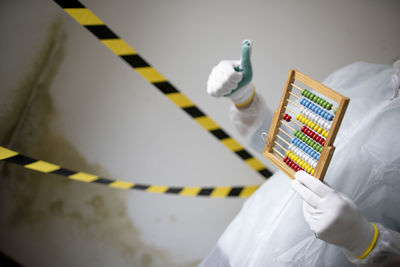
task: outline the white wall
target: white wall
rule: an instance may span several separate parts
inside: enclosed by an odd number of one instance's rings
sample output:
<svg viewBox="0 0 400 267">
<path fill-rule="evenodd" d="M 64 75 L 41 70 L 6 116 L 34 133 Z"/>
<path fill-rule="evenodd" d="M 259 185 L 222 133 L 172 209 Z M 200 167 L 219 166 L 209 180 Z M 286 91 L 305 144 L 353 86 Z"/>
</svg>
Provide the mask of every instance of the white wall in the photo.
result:
<svg viewBox="0 0 400 267">
<path fill-rule="evenodd" d="M 169 1 L 114 1 L 84 0 L 83 4 L 89 8 L 154 67 L 233 136 L 240 140 L 229 121 L 229 101 L 209 97 L 205 91 L 205 85 L 210 69 L 222 59 L 239 59 L 241 40 L 247 38 L 254 40 L 253 63 L 255 72 L 254 83 L 272 109 L 277 107 L 289 68 L 296 68 L 320 81 L 337 68 L 358 60 L 389 64 L 400 52 L 400 36 L 398 32 L 400 5 L 398 1 Z M 259 184 L 264 180 L 200 127 L 123 62 L 109 51 L 92 35 L 68 16 L 52 1 L 3 1 L 0 5 L 0 25 L 3 39 L 0 44 L 1 68 L 0 78 L 3 85 L 0 90 L 1 104 L 7 103 L 7 95 L 29 69 L 29 65 L 44 38 L 46 25 L 56 16 L 60 15 L 67 36 L 65 57 L 51 87 L 51 94 L 57 113 L 51 123 L 51 130 L 66 139 L 91 163 L 98 163 L 114 178 L 140 183 L 151 184 L 199 186 Z M 126 201 L 129 218 L 138 231 L 138 236 L 144 246 L 150 246 L 166 254 L 171 265 L 188 265 L 204 257 L 243 203 L 241 199 L 221 199 L 191 198 L 130 191 L 125 194 L 120 191 Z M 90 249 L 84 249 L 74 263 L 78 265 L 91 265 Z M 30 263 L 29 253 L 15 253 L 10 248 L 8 252 L 25 263 Z M 60 248 L 42 247 L 61 255 Z M 91 243 L 83 238 L 79 243 L 84 247 Z M 52 264 L 69 265 L 55 260 Z M 133 263 L 120 261 L 121 266 Z M 34 263 L 41 265 L 39 256 Z M 271 164 L 259 156 L 272 169 Z M 156 260 L 149 264 L 158 265 Z M 57 162 L 64 166 L 69 163 Z"/>
</svg>

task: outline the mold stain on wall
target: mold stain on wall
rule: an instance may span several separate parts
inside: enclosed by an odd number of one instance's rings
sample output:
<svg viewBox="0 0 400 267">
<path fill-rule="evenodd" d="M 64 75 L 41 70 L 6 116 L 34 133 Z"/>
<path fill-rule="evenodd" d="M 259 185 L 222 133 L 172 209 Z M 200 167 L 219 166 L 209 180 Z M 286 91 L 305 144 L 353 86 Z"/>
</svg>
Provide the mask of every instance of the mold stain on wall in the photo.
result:
<svg viewBox="0 0 400 267">
<path fill-rule="evenodd" d="M 126 210 L 126 191 L 115 189 L 100 185 L 78 182 L 59 176 L 35 172 L 16 165 L 0 162 L 0 207 L 2 211 L 0 217 L 0 250 L 22 264 L 29 266 L 72 266 L 176 266 L 163 252 L 144 244 L 140 239 L 140 234 L 129 219 Z M 34 158 L 60 164 L 63 167 L 95 174 L 105 177 L 112 177 L 101 165 L 89 163 L 71 143 L 63 137 L 55 135 L 51 129 L 52 122 L 58 117 L 49 92 L 54 78 L 65 55 L 65 46 L 66 34 L 62 28 L 60 19 L 56 19 L 48 31 L 47 38 L 32 65 L 30 70 L 21 81 L 20 85 L 11 92 L 8 98 L 8 105 L 0 111 L 0 140 L 2 145 Z M 180 266 L 195 266 L 199 262 L 191 262 Z"/>
</svg>

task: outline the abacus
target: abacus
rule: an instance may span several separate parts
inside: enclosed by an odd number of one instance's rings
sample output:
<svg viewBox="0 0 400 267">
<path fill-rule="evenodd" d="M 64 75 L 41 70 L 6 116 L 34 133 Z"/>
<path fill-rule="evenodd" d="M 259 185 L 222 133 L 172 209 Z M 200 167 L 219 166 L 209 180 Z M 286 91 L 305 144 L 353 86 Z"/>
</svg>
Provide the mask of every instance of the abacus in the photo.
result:
<svg viewBox="0 0 400 267">
<path fill-rule="evenodd" d="M 335 148 L 333 144 L 350 99 L 340 94 L 296 70 L 290 70 L 289 73 L 279 107 L 274 113 L 266 144 L 264 148 L 264 155 L 292 179 L 297 171 L 304 170 L 318 179 L 323 181 Z"/>
</svg>

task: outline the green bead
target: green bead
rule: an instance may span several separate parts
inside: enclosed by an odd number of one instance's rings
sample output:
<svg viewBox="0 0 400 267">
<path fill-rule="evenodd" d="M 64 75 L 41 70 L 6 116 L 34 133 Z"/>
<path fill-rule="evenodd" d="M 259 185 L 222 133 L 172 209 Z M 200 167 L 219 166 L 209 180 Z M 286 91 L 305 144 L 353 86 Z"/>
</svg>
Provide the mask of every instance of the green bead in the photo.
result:
<svg viewBox="0 0 400 267">
<path fill-rule="evenodd" d="M 321 107 L 323 103 L 323 101 L 320 97 L 317 101 L 317 105 L 318 103 Z"/>
<path fill-rule="evenodd" d="M 319 150 L 317 151 L 322 152 L 322 149 L 324 148 L 320 147 L 319 146 Z"/>
<path fill-rule="evenodd" d="M 304 89 L 300 92 L 302 93 L 300 94 L 304 96 L 307 90 L 305 89 Z"/>
<path fill-rule="evenodd" d="M 334 114 L 336 114 L 337 110 L 337 108 L 334 109 Z"/>
<path fill-rule="evenodd" d="M 327 106 L 327 109 L 330 110 L 331 110 L 332 106 L 333 105 L 329 103 Z"/>
</svg>

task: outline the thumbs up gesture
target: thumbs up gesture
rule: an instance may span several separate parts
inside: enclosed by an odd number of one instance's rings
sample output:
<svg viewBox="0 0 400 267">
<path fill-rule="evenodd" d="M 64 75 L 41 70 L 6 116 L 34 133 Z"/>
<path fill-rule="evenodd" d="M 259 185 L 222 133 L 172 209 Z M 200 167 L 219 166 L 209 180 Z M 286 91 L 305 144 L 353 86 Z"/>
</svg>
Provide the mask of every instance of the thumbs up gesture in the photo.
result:
<svg viewBox="0 0 400 267">
<path fill-rule="evenodd" d="M 252 83 L 253 75 L 250 56 L 251 57 L 252 42 L 249 40 L 244 40 L 242 44 L 242 51 L 241 60 L 224 60 L 219 62 L 212 70 L 207 83 L 207 90 L 208 94 L 217 97 L 222 97 L 222 96 L 230 98 L 239 109 L 244 108 L 251 104 L 255 94 L 255 90 Z"/>
</svg>

